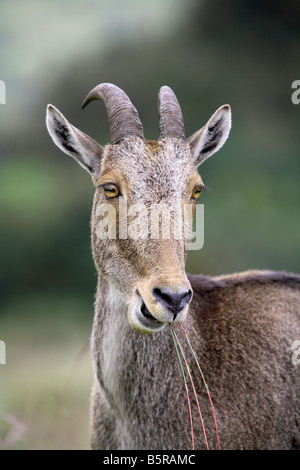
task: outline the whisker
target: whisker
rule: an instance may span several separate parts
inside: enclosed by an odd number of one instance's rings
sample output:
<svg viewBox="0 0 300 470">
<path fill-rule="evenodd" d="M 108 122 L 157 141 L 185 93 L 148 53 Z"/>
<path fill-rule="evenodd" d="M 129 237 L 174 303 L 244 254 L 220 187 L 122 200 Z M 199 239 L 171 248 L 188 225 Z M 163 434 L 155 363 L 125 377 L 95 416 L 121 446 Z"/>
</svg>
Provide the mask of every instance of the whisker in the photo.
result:
<svg viewBox="0 0 300 470">
<path fill-rule="evenodd" d="M 194 443 L 193 421 L 192 418 L 191 405 L 190 401 L 188 388 L 186 378 L 183 367 L 179 351 L 178 350 L 173 330 L 171 325 L 168 326 L 170 326 L 170 330 L 174 344 L 177 355 L 178 358 L 181 371 L 184 381 L 187 397 L 189 412 L 191 430 L 192 446 L 192 450 L 195 450 Z"/>
<path fill-rule="evenodd" d="M 175 331 L 173 331 L 173 333 L 178 344 L 183 358 L 185 363 L 186 367 L 189 377 L 193 390 L 194 395 L 197 405 L 200 418 L 204 436 L 207 450 L 209 450 L 208 442 L 203 419 L 200 407 L 195 388 L 193 380 L 190 371 L 190 367 L 189 367 L 183 350 L 180 342 L 177 336 Z"/>
<path fill-rule="evenodd" d="M 190 342 L 186 332 L 181 323 L 180 326 L 183 332 L 195 360 L 201 376 L 203 382 L 207 392 L 211 407 L 215 426 L 217 441 L 218 445 L 218 449 L 221 450 L 217 422 L 216 418 L 215 411 L 209 389 L 204 376 L 195 352 Z"/>
</svg>

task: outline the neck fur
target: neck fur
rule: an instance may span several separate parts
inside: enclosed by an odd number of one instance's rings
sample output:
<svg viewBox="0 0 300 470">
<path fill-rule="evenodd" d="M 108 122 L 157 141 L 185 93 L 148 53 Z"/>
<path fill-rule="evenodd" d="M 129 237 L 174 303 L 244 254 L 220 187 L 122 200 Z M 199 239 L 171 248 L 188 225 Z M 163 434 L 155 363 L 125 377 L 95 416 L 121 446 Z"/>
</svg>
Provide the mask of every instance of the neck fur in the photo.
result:
<svg viewBox="0 0 300 470">
<path fill-rule="evenodd" d="M 166 328 L 160 332 L 152 335 L 141 334 L 132 329 L 127 318 L 127 307 L 118 291 L 105 279 L 100 276 L 98 284 L 95 316 L 92 339 L 92 350 L 94 361 L 95 372 L 100 383 L 113 400 L 119 404 L 128 399 L 129 394 L 135 396 L 133 390 L 143 382 L 147 383 L 158 366 L 170 359 L 169 354 L 165 354 L 164 350 L 170 347 L 170 336 Z"/>
</svg>

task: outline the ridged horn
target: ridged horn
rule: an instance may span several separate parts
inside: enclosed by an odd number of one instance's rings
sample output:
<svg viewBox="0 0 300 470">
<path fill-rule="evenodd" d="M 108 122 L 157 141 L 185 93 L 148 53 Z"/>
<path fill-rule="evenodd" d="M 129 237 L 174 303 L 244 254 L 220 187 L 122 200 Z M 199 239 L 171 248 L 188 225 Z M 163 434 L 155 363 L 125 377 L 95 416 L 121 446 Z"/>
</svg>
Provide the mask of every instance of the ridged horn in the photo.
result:
<svg viewBox="0 0 300 470">
<path fill-rule="evenodd" d="M 124 91 L 115 85 L 108 83 L 104 83 L 93 88 L 87 96 L 83 103 L 82 108 L 86 107 L 91 101 L 99 99 L 103 101 L 107 111 L 110 129 L 111 139 L 112 144 L 116 144 L 126 137 L 131 136 L 136 136 L 144 139 L 143 127 L 138 115 L 137 111 Z"/>
<path fill-rule="evenodd" d="M 171 88 L 167 86 L 162 86 L 159 92 L 159 118 L 160 134 L 160 138 L 163 138 L 169 136 L 185 139 L 185 134 L 183 118 L 181 109 L 178 101 L 175 94 Z"/>
</svg>

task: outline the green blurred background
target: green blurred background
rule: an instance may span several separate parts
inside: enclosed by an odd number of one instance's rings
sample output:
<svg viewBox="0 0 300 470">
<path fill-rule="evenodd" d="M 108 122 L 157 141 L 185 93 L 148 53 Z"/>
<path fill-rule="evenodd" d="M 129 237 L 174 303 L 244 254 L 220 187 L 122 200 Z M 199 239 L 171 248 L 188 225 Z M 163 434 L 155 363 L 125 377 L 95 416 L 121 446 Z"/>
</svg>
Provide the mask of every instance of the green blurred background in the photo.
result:
<svg viewBox="0 0 300 470">
<path fill-rule="evenodd" d="M 167 84 L 173 88 L 182 106 L 187 136 L 199 129 L 220 105 L 228 103 L 232 106 L 233 126 L 230 138 L 221 152 L 205 163 L 200 169 L 204 182 L 211 189 L 200 201 L 205 204 L 205 241 L 203 249 L 188 257 L 188 271 L 212 275 L 254 268 L 282 270 L 300 272 L 300 187 L 299 182 L 300 168 L 299 141 L 300 107 L 291 103 L 292 82 L 300 78 L 300 3 L 296 0 L 240 0 L 131 0 L 15 1 L 2 0 L 0 4 L 0 79 L 6 83 L 6 104 L 0 104 L 0 339 L 6 343 L 6 365 L 0 365 L 0 449 L 89 449 L 89 398 L 92 379 L 89 339 L 92 322 L 96 275 L 91 255 L 89 226 L 93 189 L 89 176 L 70 158 L 60 153 L 48 136 L 45 125 L 46 103 L 53 103 L 78 127 L 103 144 L 110 140 L 105 107 L 99 103 L 81 111 L 81 103 L 90 89 L 99 83 L 109 81 L 124 89 L 138 109 L 143 122 L 146 138 L 155 139 L 158 135 L 157 95 L 160 86 Z"/>
</svg>

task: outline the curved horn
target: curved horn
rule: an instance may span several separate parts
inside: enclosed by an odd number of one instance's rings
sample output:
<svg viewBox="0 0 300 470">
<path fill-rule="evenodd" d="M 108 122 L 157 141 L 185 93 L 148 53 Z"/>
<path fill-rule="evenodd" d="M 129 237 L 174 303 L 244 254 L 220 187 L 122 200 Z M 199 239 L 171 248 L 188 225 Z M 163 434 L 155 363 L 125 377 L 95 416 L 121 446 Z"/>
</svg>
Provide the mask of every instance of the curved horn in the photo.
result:
<svg viewBox="0 0 300 470">
<path fill-rule="evenodd" d="M 159 107 L 160 129 L 160 138 L 163 138 L 167 136 L 177 137 L 185 139 L 185 134 L 183 118 L 181 109 L 178 101 L 174 93 L 171 88 L 167 86 L 163 86 L 160 90 L 159 95 Z"/>
<path fill-rule="evenodd" d="M 126 137 L 131 136 L 136 136 L 144 139 L 143 128 L 136 109 L 132 104 L 125 92 L 115 85 L 108 83 L 104 83 L 97 86 L 90 91 L 83 103 L 82 108 L 86 107 L 91 101 L 99 99 L 103 101 L 107 111 L 109 122 L 112 144 L 116 144 Z"/>
</svg>

